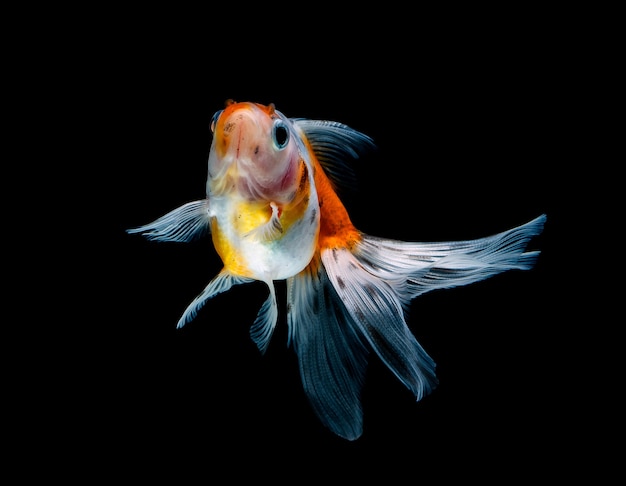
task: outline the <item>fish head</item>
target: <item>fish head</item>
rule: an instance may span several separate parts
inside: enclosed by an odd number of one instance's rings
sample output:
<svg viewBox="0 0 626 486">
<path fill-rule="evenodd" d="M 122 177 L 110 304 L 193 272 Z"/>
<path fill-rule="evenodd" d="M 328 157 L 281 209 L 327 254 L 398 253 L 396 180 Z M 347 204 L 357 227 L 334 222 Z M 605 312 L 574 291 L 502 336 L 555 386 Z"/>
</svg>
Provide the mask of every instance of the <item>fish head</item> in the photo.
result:
<svg viewBox="0 0 626 486">
<path fill-rule="evenodd" d="M 207 196 L 229 195 L 234 191 L 247 200 L 287 200 L 297 186 L 299 169 L 302 159 L 296 133 L 290 120 L 276 110 L 273 104 L 265 105 L 248 102 L 238 103 L 228 100 L 225 108 L 215 113 L 211 122 L 211 129 L 213 136 L 208 163 Z"/>
</svg>

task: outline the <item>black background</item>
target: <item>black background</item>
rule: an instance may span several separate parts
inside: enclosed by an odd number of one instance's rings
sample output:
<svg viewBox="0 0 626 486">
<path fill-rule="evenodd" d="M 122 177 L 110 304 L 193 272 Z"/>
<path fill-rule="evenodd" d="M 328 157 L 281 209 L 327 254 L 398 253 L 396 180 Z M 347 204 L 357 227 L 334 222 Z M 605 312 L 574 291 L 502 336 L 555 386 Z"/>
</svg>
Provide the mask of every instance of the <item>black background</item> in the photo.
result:
<svg viewBox="0 0 626 486">
<path fill-rule="evenodd" d="M 250 20 L 222 19 L 225 31 L 168 20 L 167 11 L 155 16 L 120 16 L 97 30 L 98 40 L 73 61 L 79 72 L 72 83 L 77 164 L 67 171 L 78 183 L 60 197 L 75 214 L 66 223 L 75 225 L 58 258 L 57 298 L 50 304 L 64 316 L 62 327 L 42 321 L 43 330 L 28 338 L 29 348 L 46 350 L 30 385 L 21 448 L 57 457 L 48 467 L 65 471 L 78 461 L 90 477 L 121 478 L 191 474 L 205 482 L 227 473 L 231 479 L 266 475 L 273 479 L 336 475 L 341 478 L 398 477 L 445 479 L 458 476 L 502 480 L 548 474 L 557 477 L 572 468 L 571 455 L 555 456 L 555 450 L 574 450 L 581 430 L 573 428 L 565 411 L 577 398 L 572 370 L 571 327 L 561 314 L 563 303 L 556 289 L 561 286 L 568 168 L 581 149 L 575 134 L 571 59 L 578 47 L 555 24 L 555 17 L 502 15 L 499 23 L 484 19 L 480 11 L 468 18 L 441 14 L 355 25 L 353 35 L 331 20 L 315 34 Z M 370 234 L 406 240 L 431 241 L 477 238 L 515 227 L 545 212 L 548 217 L 544 233 L 529 244 L 542 253 L 534 270 L 510 272 L 470 286 L 427 294 L 414 300 L 408 325 L 436 363 L 440 387 L 418 403 L 377 359 L 371 359 L 363 398 L 364 434 L 352 443 L 334 436 L 317 421 L 303 394 L 294 353 L 288 347 L 283 313 L 266 355 L 260 356 L 247 331 L 267 294 L 262 283 L 238 287 L 209 301 L 194 321 L 181 330 L 174 329 L 181 312 L 222 267 L 209 238 L 188 244 L 155 243 L 125 232 L 191 200 L 204 197 L 211 117 L 229 99 L 275 104 L 286 116 L 340 121 L 373 137 L 378 149 L 355 163 L 360 189 L 344 200 L 356 227 Z"/>
</svg>

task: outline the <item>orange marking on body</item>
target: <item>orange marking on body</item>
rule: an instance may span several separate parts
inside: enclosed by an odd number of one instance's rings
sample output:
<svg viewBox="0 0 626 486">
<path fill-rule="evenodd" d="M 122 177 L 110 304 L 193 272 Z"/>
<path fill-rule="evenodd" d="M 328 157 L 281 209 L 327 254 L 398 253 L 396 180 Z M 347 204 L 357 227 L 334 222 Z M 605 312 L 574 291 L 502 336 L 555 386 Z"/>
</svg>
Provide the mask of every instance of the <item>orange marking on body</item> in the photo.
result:
<svg viewBox="0 0 626 486">
<path fill-rule="evenodd" d="M 346 209 L 333 188 L 331 183 L 316 157 L 314 160 L 314 178 L 318 194 L 320 209 L 320 229 L 318 243 L 319 249 L 336 248 L 347 248 L 351 250 L 353 246 L 361 240 L 360 232 L 355 228 L 350 219 Z"/>
<path fill-rule="evenodd" d="M 298 181 L 299 181 L 292 201 L 283 205 L 279 205 L 279 217 L 284 228 L 286 230 L 303 217 L 309 203 L 310 193 L 311 190 L 308 178 L 308 171 L 304 162 L 300 162 Z"/>
</svg>

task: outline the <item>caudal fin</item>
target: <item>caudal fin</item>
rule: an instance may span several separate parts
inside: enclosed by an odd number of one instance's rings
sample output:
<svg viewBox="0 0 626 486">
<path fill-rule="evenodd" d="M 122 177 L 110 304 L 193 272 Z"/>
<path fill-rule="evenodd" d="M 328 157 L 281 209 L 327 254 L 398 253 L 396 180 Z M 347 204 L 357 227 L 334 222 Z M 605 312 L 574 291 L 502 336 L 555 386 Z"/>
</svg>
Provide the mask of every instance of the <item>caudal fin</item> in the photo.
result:
<svg viewBox="0 0 626 486">
<path fill-rule="evenodd" d="M 309 267 L 296 276 L 288 279 L 288 313 L 289 339 L 297 354 L 304 391 L 320 421 L 336 434 L 349 440 L 357 439 L 362 433 L 363 414 L 361 402 L 361 394 L 368 359 L 372 349 L 419 400 L 436 387 L 435 363 L 419 344 L 406 325 L 401 301 L 387 282 L 368 273 L 348 249 L 323 251 Z"/>
<path fill-rule="evenodd" d="M 480 281 L 509 270 L 528 270 L 533 268 L 541 251 L 526 251 L 526 247 L 532 238 L 542 233 L 546 218 L 544 214 L 524 224 L 491 236 L 471 240 L 429 243 L 396 241 L 365 235 L 355 250 L 355 255 L 362 266 L 368 273 L 389 283 L 400 298 L 405 306 L 414 298 L 428 291 L 466 285 Z"/>
<path fill-rule="evenodd" d="M 342 303 L 317 255 L 313 262 L 299 274 L 287 280 L 289 344 L 293 346 L 298 358 L 300 373 L 304 390 L 314 411 L 322 423 L 337 435 L 349 440 L 354 440 L 361 436 L 363 428 L 363 414 L 361 404 L 361 393 L 370 349 L 358 325 Z"/>
<path fill-rule="evenodd" d="M 433 243 L 404 242 L 363 235 L 362 241 L 351 251 L 346 248 L 324 249 L 304 271 L 288 280 L 288 313 L 289 339 L 297 352 L 304 389 L 319 419 L 336 434 L 351 441 L 362 435 L 361 393 L 368 358 L 372 350 L 419 400 L 436 388 L 435 363 L 414 337 L 405 320 L 410 300 L 427 291 L 470 284 L 508 270 L 533 268 L 539 251 L 525 251 L 529 240 L 542 232 L 546 217 L 542 215 L 528 223 L 492 236 L 473 240 Z"/>
</svg>

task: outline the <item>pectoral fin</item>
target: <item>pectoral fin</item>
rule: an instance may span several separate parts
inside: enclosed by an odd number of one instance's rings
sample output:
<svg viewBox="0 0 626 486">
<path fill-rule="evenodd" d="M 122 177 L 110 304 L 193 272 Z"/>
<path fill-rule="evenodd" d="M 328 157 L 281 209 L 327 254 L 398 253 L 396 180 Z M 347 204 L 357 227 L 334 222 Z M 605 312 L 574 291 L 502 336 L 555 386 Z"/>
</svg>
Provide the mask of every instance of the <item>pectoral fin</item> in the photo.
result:
<svg viewBox="0 0 626 486">
<path fill-rule="evenodd" d="M 135 228 L 126 230 L 128 234 L 140 233 L 149 240 L 179 242 L 187 242 L 205 235 L 210 231 L 210 206 L 208 198 L 187 203 L 180 207 L 169 212 L 151 223 Z"/>
<path fill-rule="evenodd" d="M 256 239 L 260 241 L 269 241 L 274 240 L 281 236 L 283 232 L 283 228 L 279 218 L 279 210 L 277 205 L 272 202 L 270 206 L 272 212 L 269 220 L 264 224 L 244 234 L 244 237 Z"/>
</svg>

